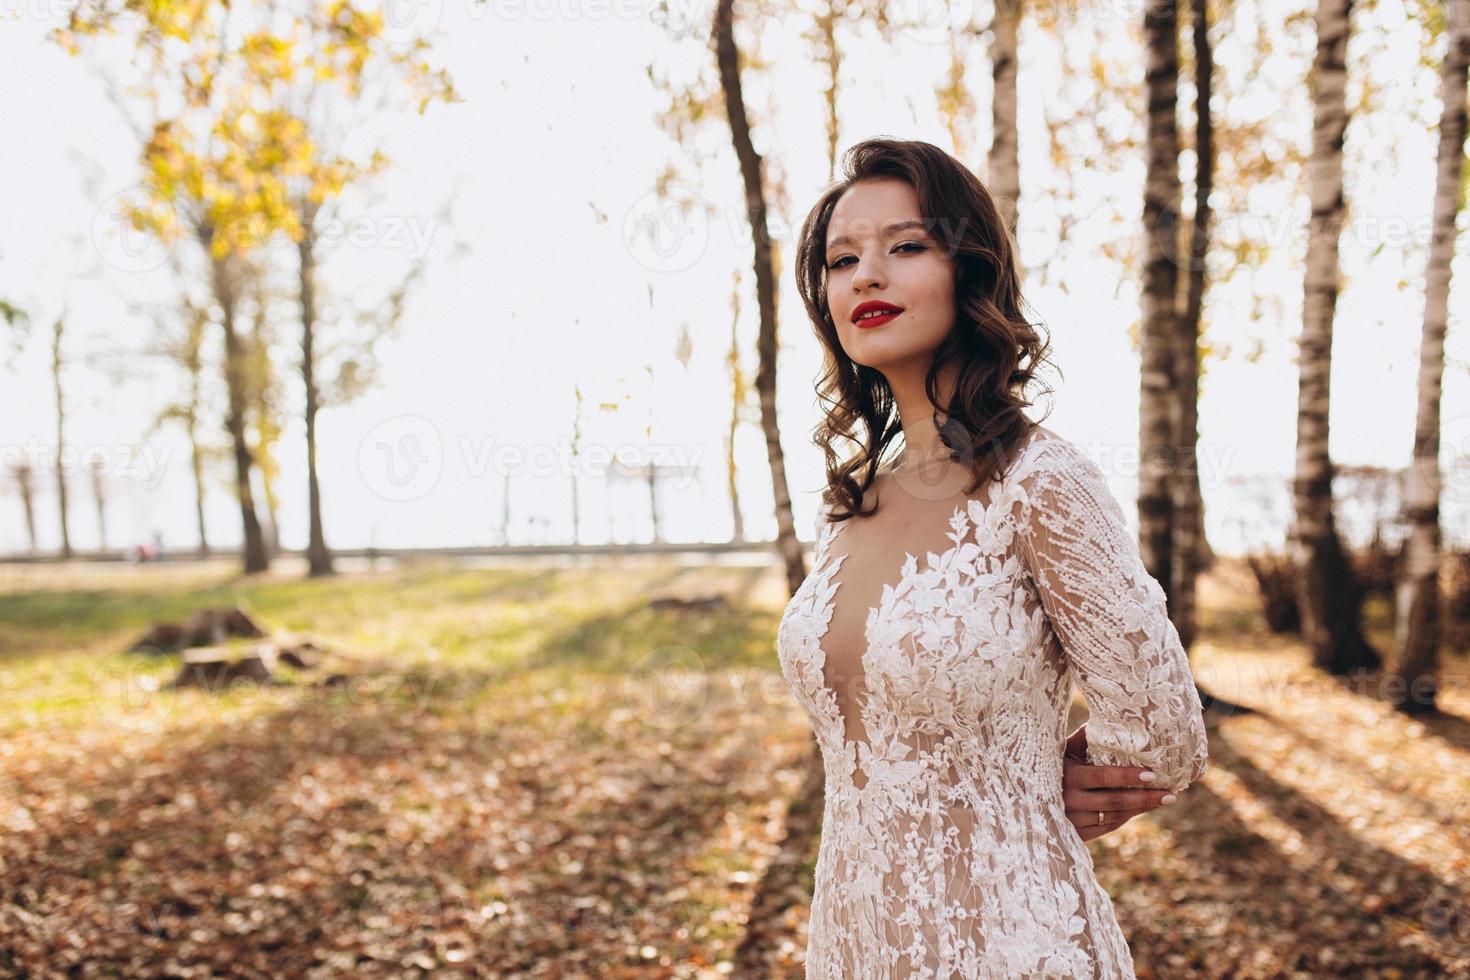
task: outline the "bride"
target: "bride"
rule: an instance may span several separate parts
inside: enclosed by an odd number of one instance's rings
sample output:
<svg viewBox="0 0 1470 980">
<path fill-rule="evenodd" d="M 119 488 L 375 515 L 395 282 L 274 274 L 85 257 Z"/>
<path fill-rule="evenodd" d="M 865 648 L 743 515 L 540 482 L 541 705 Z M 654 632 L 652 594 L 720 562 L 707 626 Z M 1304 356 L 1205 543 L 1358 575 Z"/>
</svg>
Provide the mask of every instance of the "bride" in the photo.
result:
<svg viewBox="0 0 1470 980">
<path fill-rule="evenodd" d="M 796 258 L 799 288 L 826 355 L 820 393 L 828 409 L 815 437 L 825 453 L 828 485 L 819 512 L 813 568 L 785 609 L 776 641 L 783 675 L 810 720 L 825 763 L 825 804 L 807 951 L 807 976 L 845 980 L 904 978 L 1134 977 L 1129 948 L 1084 842 L 1169 802 L 1207 768 L 1207 746 L 1201 706 L 1162 588 L 1147 571 L 1099 466 L 1073 443 L 1022 414 L 1024 392 L 1048 349 L 1023 316 L 1013 243 L 987 190 L 961 163 L 930 143 L 873 138 L 847 151 L 844 175 L 817 202 L 802 228 Z M 1068 738 L 1064 727 L 1075 681 L 1089 706 L 1088 724 Z M 886 465 L 880 457 L 901 431 L 903 457 Z M 839 459 L 840 442 L 855 445 L 855 454 Z"/>
</svg>

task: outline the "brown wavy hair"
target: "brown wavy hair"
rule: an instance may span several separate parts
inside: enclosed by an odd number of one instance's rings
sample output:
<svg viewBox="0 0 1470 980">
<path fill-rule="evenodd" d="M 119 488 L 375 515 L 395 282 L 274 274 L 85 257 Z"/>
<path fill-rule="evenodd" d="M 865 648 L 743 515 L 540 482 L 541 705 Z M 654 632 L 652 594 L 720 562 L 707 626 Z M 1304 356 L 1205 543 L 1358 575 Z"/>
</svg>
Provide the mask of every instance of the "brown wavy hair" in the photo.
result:
<svg viewBox="0 0 1470 980">
<path fill-rule="evenodd" d="M 827 301 L 826 237 L 833 209 L 841 195 L 859 181 L 888 178 L 903 179 L 915 189 L 925 227 L 958 265 L 955 288 L 956 323 L 935 353 L 924 383 L 931 404 L 939 405 L 938 376 L 951 363 L 958 367 L 955 388 L 941 423 L 937 412 L 930 415 L 952 460 L 967 461 L 974 475 L 967 496 L 991 479 L 1037 425 L 1021 411 L 1033 403 L 1025 397 L 1039 367 L 1048 362 L 1049 342 L 1024 315 L 1015 244 L 988 190 L 960 161 L 932 143 L 878 137 L 859 142 L 844 154 L 841 178 L 824 190 L 802 226 L 795 254 L 797 285 L 814 328 L 826 352 L 816 391 L 826 413 L 813 432 L 813 442 L 824 452 L 827 483 L 822 502 L 833 506 L 831 520 L 842 521 L 861 513 L 862 498 L 877 476 L 885 448 L 903 431 L 890 386 L 880 371 L 853 362 L 842 349 Z M 834 446 L 839 436 L 858 447 L 850 457 L 840 458 Z"/>
</svg>

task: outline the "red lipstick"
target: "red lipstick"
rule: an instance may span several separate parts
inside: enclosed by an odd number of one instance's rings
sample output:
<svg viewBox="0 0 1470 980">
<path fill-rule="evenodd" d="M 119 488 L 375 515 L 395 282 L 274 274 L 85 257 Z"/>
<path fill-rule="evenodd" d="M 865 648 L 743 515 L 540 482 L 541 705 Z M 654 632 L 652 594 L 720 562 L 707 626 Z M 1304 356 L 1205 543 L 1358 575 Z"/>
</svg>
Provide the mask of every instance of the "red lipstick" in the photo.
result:
<svg viewBox="0 0 1470 980">
<path fill-rule="evenodd" d="M 902 312 L 902 308 L 882 301 L 866 301 L 857 306 L 852 312 L 852 322 L 860 328 L 871 328 L 883 325 L 889 322 Z M 877 314 L 872 316 L 864 316 L 870 313 Z"/>
</svg>

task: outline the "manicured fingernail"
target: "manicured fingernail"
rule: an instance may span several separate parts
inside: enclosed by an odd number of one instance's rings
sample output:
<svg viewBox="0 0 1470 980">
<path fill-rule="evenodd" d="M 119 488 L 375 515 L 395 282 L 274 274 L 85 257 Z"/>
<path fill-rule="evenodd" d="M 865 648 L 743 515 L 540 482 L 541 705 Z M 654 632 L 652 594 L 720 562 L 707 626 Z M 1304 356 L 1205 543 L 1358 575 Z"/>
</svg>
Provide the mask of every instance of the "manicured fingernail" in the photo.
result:
<svg viewBox="0 0 1470 980">
<path fill-rule="evenodd" d="M 1160 802 L 1165 805 L 1176 803 L 1178 797 L 1174 793 L 1169 793 L 1162 797 Z"/>
<path fill-rule="evenodd" d="M 1157 775 L 1151 771 L 1143 771 L 1139 777 L 1141 781 L 1148 782 L 1155 780 Z"/>
</svg>

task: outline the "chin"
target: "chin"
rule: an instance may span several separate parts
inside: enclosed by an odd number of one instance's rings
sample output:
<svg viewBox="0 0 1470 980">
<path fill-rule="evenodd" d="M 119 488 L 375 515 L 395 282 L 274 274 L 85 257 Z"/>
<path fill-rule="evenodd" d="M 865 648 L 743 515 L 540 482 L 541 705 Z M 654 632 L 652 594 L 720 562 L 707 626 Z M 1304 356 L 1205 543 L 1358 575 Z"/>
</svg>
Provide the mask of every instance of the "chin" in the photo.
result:
<svg viewBox="0 0 1470 980">
<path fill-rule="evenodd" d="M 854 362 L 875 370 L 882 370 L 887 367 L 898 366 L 918 358 L 925 352 L 921 349 L 899 347 L 885 338 L 874 337 L 872 338 L 859 338 L 858 342 L 849 351 L 849 356 Z"/>
</svg>

